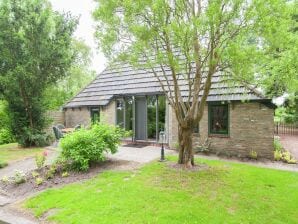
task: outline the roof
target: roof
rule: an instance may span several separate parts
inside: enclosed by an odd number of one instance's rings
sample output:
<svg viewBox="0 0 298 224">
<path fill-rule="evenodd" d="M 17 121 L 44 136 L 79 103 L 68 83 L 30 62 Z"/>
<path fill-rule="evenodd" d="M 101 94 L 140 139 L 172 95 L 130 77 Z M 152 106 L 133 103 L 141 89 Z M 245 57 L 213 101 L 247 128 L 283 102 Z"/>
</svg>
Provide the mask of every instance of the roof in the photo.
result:
<svg viewBox="0 0 298 224">
<path fill-rule="evenodd" d="M 100 74 L 88 85 L 70 101 L 64 105 L 64 108 L 80 107 L 85 106 L 106 106 L 115 96 L 134 95 L 139 95 L 162 94 L 163 92 L 159 82 L 151 70 L 147 69 L 136 68 L 127 64 L 119 66 L 108 67 Z M 211 88 L 208 96 L 207 101 L 212 101 L 257 100 L 265 99 L 259 95 L 261 94 L 256 94 L 254 91 L 234 82 L 222 74 L 218 73 L 213 75 Z M 188 93 L 187 89 L 187 85 L 183 84 L 183 80 L 180 80 L 180 87 L 182 94 L 182 96 L 186 98 Z M 167 70 L 169 82 L 171 86 L 171 77 L 170 70 Z"/>
</svg>

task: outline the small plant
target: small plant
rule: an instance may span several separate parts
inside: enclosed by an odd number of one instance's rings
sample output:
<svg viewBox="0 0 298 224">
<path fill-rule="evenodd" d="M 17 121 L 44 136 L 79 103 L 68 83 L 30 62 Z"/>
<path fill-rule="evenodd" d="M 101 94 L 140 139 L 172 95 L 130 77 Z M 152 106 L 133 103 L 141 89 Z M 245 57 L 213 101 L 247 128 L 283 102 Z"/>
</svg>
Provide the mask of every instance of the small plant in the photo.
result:
<svg viewBox="0 0 298 224">
<path fill-rule="evenodd" d="M 9 164 L 7 162 L 3 161 L 0 160 L 0 168 L 3 168 L 7 166 Z"/>
<path fill-rule="evenodd" d="M 3 184 L 8 184 L 9 182 L 9 178 L 7 176 L 3 176 L 1 180 L 1 182 L 5 183 Z"/>
<path fill-rule="evenodd" d="M 35 160 L 37 168 L 40 169 L 44 166 L 46 160 L 47 154 L 47 153 L 45 150 L 42 154 L 38 154 L 35 156 Z"/>
<path fill-rule="evenodd" d="M 69 175 L 69 173 L 67 172 L 63 172 L 62 175 L 63 179 L 64 177 L 68 177 Z"/>
<path fill-rule="evenodd" d="M 292 156 L 290 152 L 288 151 L 286 151 L 282 153 L 282 160 L 287 163 L 292 164 L 296 164 L 297 162 Z"/>
<path fill-rule="evenodd" d="M 19 170 L 15 170 L 14 179 L 14 183 L 16 184 L 20 184 L 26 182 L 26 176 L 24 172 Z"/>
<path fill-rule="evenodd" d="M 47 172 L 46 175 L 46 179 L 53 179 L 56 172 L 56 166 L 54 165 L 53 164 Z"/>
<path fill-rule="evenodd" d="M 34 170 L 31 174 L 33 178 L 35 178 L 39 176 L 39 173 L 35 171 Z"/>
<path fill-rule="evenodd" d="M 283 148 L 281 143 L 280 142 L 279 138 L 274 138 L 274 151 L 278 151 L 281 152 Z"/>
<path fill-rule="evenodd" d="M 274 160 L 276 161 L 280 161 L 282 157 L 282 152 L 280 151 L 274 151 Z"/>
<path fill-rule="evenodd" d="M 256 160 L 258 156 L 257 152 L 253 150 L 251 150 L 249 156 L 251 159 L 255 159 Z"/>
<path fill-rule="evenodd" d="M 35 182 L 38 186 L 42 184 L 43 183 L 43 179 L 39 177 L 38 176 L 35 180 Z"/>
</svg>

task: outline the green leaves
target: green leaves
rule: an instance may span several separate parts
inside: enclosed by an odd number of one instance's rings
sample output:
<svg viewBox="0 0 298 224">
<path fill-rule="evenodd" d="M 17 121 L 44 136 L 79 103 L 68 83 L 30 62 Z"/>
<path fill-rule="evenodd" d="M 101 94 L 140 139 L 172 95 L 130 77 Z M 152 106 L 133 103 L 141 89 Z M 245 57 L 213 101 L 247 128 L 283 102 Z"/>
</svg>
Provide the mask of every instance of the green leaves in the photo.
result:
<svg viewBox="0 0 298 224">
<path fill-rule="evenodd" d="M 73 60 L 73 52 L 71 48 L 72 35 L 76 27 L 77 20 L 68 14 L 60 14 L 52 10 L 50 3 L 46 0 L 38 0 L 10 1 L 4 0 L 0 2 L 0 62 L 0 92 L 7 101 L 9 105 L 9 110 L 13 119 L 13 130 L 18 139 L 24 139 L 21 141 L 29 145 L 33 143 L 28 136 L 23 135 L 29 128 L 31 133 L 40 133 L 45 125 L 43 98 L 43 93 L 46 87 L 54 83 L 66 75 L 69 68 Z"/>
<path fill-rule="evenodd" d="M 98 162 L 104 160 L 104 153 L 107 152 L 116 153 L 118 145 L 123 134 L 123 130 L 117 128 L 112 126 L 100 123 L 93 125 L 91 129 L 88 130 L 83 128 L 73 133 L 67 135 L 61 140 L 62 156 L 66 159 L 70 161 L 75 169 L 84 171 L 88 170 L 91 162 Z"/>
</svg>

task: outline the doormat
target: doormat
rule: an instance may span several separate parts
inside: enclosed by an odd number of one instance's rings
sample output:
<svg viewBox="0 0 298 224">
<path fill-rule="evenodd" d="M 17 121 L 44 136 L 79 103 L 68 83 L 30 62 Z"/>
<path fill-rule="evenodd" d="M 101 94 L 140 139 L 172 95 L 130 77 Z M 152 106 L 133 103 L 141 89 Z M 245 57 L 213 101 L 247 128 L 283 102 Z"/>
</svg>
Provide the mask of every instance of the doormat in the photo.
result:
<svg viewBox="0 0 298 224">
<path fill-rule="evenodd" d="M 123 147 L 127 147 L 138 148 L 142 148 L 147 146 L 149 145 L 141 144 L 125 144 L 127 145 L 123 145 Z"/>
</svg>

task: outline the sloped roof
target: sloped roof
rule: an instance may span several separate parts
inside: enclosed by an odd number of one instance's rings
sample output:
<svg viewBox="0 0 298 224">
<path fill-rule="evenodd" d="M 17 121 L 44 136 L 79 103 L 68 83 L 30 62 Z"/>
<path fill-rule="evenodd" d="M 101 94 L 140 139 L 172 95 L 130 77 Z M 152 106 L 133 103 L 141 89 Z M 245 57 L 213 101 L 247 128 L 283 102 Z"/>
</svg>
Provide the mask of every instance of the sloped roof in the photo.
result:
<svg viewBox="0 0 298 224">
<path fill-rule="evenodd" d="M 66 108 L 87 106 L 103 106 L 108 104 L 113 98 L 113 97 L 127 95 L 146 95 L 163 93 L 161 86 L 157 79 L 150 69 L 145 69 L 135 68 L 126 64 L 125 65 L 108 67 L 78 94 L 63 107 Z M 208 96 L 207 101 L 246 100 L 259 100 L 264 99 L 258 94 L 240 84 L 234 83 L 222 74 L 218 73 L 212 76 L 212 83 L 209 95 Z M 187 85 L 184 85 L 182 80 L 180 80 L 180 87 L 183 97 L 187 97 L 188 92 L 187 89 Z M 171 86 L 172 81 L 169 69 L 168 71 L 168 80 Z"/>
</svg>

